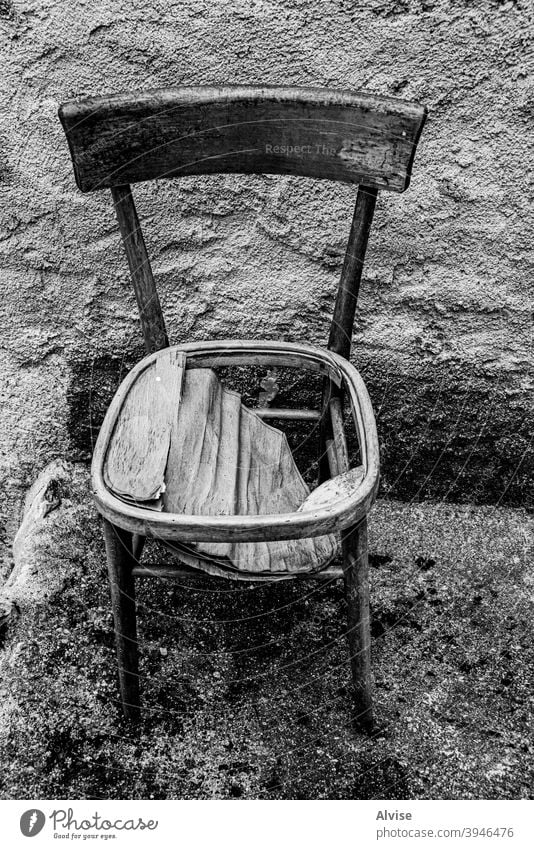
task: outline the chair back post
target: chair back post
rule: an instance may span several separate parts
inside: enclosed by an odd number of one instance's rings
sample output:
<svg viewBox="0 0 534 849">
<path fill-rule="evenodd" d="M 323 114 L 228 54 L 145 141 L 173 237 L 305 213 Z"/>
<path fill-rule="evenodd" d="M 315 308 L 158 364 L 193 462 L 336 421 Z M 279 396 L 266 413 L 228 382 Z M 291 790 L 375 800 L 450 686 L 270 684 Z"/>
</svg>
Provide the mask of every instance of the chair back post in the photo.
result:
<svg viewBox="0 0 534 849">
<path fill-rule="evenodd" d="M 375 208 L 378 190 L 374 187 L 359 184 L 358 192 L 346 251 L 329 334 L 328 348 L 350 361 L 352 335 L 356 308 L 366 251 Z M 332 402 L 337 403 L 340 417 L 342 414 L 343 390 L 326 377 L 323 382 L 319 434 L 318 483 L 323 484 L 332 474 L 327 447 L 334 439 L 332 423 Z M 346 442 L 344 448 L 346 452 Z"/>
<path fill-rule="evenodd" d="M 356 308 L 368 240 L 373 219 L 378 189 L 360 184 L 358 191 L 348 244 L 346 251 L 329 334 L 328 348 L 348 360 L 350 356 L 351 342 Z"/>
<path fill-rule="evenodd" d="M 145 243 L 130 187 L 129 185 L 111 186 L 111 192 L 137 301 L 145 345 L 148 354 L 169 346 L 169 342 L 162 311 Z"/>
</svg>

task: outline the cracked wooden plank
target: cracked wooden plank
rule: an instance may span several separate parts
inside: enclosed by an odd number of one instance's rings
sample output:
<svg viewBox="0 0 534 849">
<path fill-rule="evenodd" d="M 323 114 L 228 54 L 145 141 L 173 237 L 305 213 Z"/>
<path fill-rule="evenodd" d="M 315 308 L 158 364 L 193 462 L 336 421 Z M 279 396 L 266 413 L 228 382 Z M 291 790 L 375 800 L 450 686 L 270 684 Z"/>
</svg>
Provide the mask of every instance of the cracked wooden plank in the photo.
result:
<svg viewBox="0 0 534 849">
<path fill-rule="evenodd" d="M 209 369 L 191 369 L 186 372 L 183 396 L 172 434 L 163 500 L 165 511 L 202 515 L 250 515 L 283 514 L 297 510 L 310 493 L 299 472 L 284 433 L 262 421 L 254 412 L 242 405 L 239 394 L 222 387 L 214 372 Z M 338 544 L 333 534 L 311 539 L 246 543 L 199 543 L 196 548 L 199 556 L 199 568 L 207 568 L 201 557 L 212 557 L 223 567 L 253 574 L 310 571 L 317 570 L 334 556 Z"/>
<path fill-rule="evenodd" d="M 165 478 L 172 428 L 179 406 L 186 357 L 184 353 L 173 349 L 166 350 L 140 375 L 131 388 L 120 411 L 110 442 L 104 465 L 104 479 L 106 484 L 115 495 L 131 503 L 139 503 L 161 509 L 160 499 L 165 487 Z"/>
</svg>

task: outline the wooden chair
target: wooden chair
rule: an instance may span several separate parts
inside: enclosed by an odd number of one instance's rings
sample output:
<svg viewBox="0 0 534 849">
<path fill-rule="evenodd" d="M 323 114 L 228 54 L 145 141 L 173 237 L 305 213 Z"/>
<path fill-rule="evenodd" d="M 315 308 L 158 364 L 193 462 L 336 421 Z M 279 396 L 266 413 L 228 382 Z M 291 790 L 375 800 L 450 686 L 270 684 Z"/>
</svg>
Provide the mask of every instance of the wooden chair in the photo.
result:
<svg viewBox="0 0 534 849">
<path fill-rule="evenodd" d="M 110 187 L 138 303 L 147 356 L 126 377 L 109 408 L 94 450 L 92 477 L 96 505 L 103 518 L 115 629 L 122 703 L 126 717 L 138 718 L 140 706 L 134 579 L 156 574 L 167 577 L 209 573 L 237 580 L 278 580 L 312 575 L 344 578 L 348 611 L 348 639 L 354 686 L 355 719 L 362 728 L 372 728 L 367 532 L 366 517 L 376 495 L 379 478 L 378 442 L 372 407 L 362 379 L 349 360 L 353 324 L 362 268 L 378 190 L 405 191 L 427 110 L 417 104 L 356 92 L 298 88 L 230 86 L 173 89 L 84 99 L 63 104 L 58 113 L 69 142 L 77 184 L 83 193 Z M 130 186 L 134 182 L 219 172 L 292 174 L 358 184 L 355 209 L 327 349 L 277 341 L 213 341 L 170 346 Z M 247 409 L 237 394 L 223 387 L 214 372 L 215 367 L 245 364 L 292 367 L 323 375 L 321 410 Z M 319 486 L 310 494 L 296 467 L 284 434 L 267 423 L 267 419 L 317 421 L 320 437 Z M 176 547 L 181 565 L 146 566 L 139 562 L 145 538 L 156 538 Z M 359 441 L 360 465 L 350 470 L 343 418 L 343 400 L 347 397 Z M 341 536 L 343 569 L 329 567 Z"/>
</svg>

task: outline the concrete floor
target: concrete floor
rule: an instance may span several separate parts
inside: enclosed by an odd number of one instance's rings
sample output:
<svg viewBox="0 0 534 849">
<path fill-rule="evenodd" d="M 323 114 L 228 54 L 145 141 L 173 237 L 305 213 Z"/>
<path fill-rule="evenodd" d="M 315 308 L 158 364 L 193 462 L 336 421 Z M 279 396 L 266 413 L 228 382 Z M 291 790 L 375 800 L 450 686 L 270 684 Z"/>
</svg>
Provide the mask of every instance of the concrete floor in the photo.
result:
<svg viewBox="0 0 534 849">
<path fill-rule="evenodd" d="M 49 534 L 41 534 L 36 559 L 41 574 L 61 576 L 45 599 L 25 603 L 20 617 L 7 629 L 1 654 L 0 741 L 1 798 L 532 798 L 533 619 L 532 517 L 521 510 L 378 501 L 370 520 L 373 655 L 378 732 L 372 738 L 356 733 L 350 724 L 348 667 L 344 633 L 344 603 L 340 581 L 323 588 L 310 580 L 263 587 L 209 581 L 201 586 L 145 580 L 139 590 L 144 716 L 137 732 L 122 721 L 118 704 L 113 643 L 104 557 L 97 518 L 91 512 L 84 483 L 49 518 Z"/>
</svg>

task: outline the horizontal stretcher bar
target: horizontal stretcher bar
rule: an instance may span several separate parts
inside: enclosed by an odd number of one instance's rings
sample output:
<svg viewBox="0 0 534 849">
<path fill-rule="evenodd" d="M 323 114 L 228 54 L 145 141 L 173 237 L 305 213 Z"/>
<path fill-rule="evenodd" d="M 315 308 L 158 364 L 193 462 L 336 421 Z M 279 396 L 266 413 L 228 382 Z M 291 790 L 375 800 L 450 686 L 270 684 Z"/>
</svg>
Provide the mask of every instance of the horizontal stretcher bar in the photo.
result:
<svg viewBox="0 0 534 849">
<path fill-rule="evenodd" d="M 176 579 L 181 578 L 190 578 L 204 580 L 207 576 L 205 571 L 188 567 L 181 564 L 174 565 L 166 564 L 143 565 L 139 564 L 133 568 L 132 573 L 134 577 L 152 577 Z M 300 578 L 318 579 L 325 580 L 329 579 L 333 580 L 344 577 L 342 567 L 332 567 L 315 572 L 282 573 L 278 575 L 272 573 L 263 575 L 238 573 L 237 577 L 242 581 L 249 580 L 257 582 L 261 581 L 284 580 Z"/>
<path fill-rule="evenodd" d="M 252 408 L 254 413 L 263 419 L 291 420 L 306 421 L 319 421 L 321 418 L 321 412 L 309 409 L 268 408 Z"/>
</svg>

